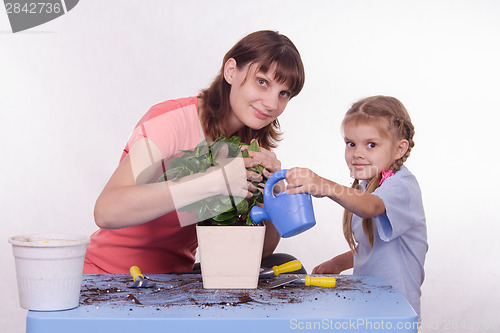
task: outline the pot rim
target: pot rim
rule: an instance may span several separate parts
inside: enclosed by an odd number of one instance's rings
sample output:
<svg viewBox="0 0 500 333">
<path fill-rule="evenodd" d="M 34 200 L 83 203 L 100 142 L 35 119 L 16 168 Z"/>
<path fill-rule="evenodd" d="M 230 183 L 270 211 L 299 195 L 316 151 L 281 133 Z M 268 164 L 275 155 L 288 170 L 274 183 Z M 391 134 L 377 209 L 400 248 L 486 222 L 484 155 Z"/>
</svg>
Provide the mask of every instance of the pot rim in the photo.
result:
<svg viewBox="0 0 500 333">
<path fill-rule="evenodd" d="M 18 235 L 10 237 L 8 241 L 14 246 L 31 247 L 54 247 L 75 246 L 90 243 L 90 237 L 84 235 L 63 233 L 57 234 L 48 233 L 46 234 L 38 233 L 40 234 L 34 234 Z"/>
</svg>

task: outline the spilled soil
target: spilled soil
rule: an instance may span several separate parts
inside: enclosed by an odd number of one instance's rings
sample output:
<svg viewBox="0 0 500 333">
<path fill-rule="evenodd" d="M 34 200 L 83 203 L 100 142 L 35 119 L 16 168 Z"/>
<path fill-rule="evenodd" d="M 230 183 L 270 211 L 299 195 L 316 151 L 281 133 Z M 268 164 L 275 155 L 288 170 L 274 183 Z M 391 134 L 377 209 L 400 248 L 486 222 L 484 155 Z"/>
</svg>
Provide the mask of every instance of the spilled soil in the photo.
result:
<svg viewBox="0 0 500 333">
<path fill-rule="evenodd" d="M 152 275 L 148 279 L 156 284 L 156 288 L 130 288 L 126 286 L 132 281 L 125 275 L 85 275 L 82 286 L 80 297 L 80 305 L 131 306 L 131 310 L 135 306 L 163 308 L 178 306 L 195 306 L 205 308 L 214 306 L 221 307 L 258 307 L 263 305 L 270 306 L 294 303 L 313 302 L 326 295 L 330 297 L 334 296 L 348 300 L 358 293 L 371 293 L 368 287 L 361 280 L 339 276 L 337 278 L 337 284 L 335 288 L 308 287 L 294 284 L 290 284 L 267 290 L 265 286 L 274 280 L 260 280 L 258 289 L 203 289 L 201 275 L 170 275 Z"/>
</svg>

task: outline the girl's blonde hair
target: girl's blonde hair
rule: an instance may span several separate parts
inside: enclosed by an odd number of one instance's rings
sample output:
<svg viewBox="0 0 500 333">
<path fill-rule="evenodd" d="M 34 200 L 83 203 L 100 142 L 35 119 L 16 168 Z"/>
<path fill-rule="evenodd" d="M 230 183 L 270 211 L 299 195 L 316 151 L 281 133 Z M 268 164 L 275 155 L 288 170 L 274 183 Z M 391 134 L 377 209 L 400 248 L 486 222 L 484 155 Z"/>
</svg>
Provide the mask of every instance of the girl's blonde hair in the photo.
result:
<svg viewBox="0 0 500 333">
<path fill-rule="evenodd" d="M 352 107 L 348 110 L 342 123 L 342 130 L 348 123 L 363 124 L 375 124 L 379 125 L 382 132 L 396 140 L 406 139 L 408 142 L 408 148 L 404 155 L 393 163 L 389 169 L 395 172 L 398 171 L 410 155 L 411 150 L 414 146 L 413 135 L 414 137 L 414 128 L 409 115 L 403 104 L 397 98 L 386 96 L 372 96 L 360 100 L 352 105 Z M 343 227 L 344 235 L 352 251 L 356 251 L 356 246 L 352 231 L 352 212 L 345 210 L 343 220 Z M 372 218 L 365 218 L 362 222 L 363 230 L 369 241 L 371 247 L 373 247 L 374 241 L 374 224 Z M 366 189 L 367 193 L 372 193 L 379 185 L 381 178 L 381 173 L 368 182 Z M 351 187 L 359 190 L 359 180 L 356 179 Z"/>
</svg>

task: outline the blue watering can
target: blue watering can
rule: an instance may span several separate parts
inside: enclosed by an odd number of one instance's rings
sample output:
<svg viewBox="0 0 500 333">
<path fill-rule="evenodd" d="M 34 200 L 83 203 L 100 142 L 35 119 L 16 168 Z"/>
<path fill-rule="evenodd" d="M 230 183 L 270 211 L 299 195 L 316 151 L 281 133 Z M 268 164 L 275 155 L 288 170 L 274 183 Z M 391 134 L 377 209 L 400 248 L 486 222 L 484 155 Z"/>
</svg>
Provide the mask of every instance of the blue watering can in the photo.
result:
<svg viewBox="0 0 500 333">
<path fill-rule="evenodd" d="M 314 214 L 311 195 L 304 193 L 290 195 L 285 192 L 279 193 L 276 197 L 273 193 L 273 189 L 276 183 L 284 178 L 288 169 L 283 169 L 274 173 L 268 180 L 264 188 L 264 208 L 254 206 L 250 212 L 250 216 L 253 221 L 258 224 L 264 220 L 270 220 L 282 238 L 291 237 L 301 233 L 311 228 L 316 224 Z"/>
</svg>

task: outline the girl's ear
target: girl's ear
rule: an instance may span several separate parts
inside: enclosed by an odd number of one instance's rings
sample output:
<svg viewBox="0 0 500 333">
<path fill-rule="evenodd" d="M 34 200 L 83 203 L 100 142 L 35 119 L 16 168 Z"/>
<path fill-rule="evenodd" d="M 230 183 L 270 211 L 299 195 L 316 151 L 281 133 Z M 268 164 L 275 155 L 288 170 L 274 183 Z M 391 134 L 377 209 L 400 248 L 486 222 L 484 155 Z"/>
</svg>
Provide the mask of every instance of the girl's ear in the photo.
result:
<svg viewBox="0 0 500 333">
<path fill-rule="evenodd" d="M 237 65 L 236 60 L 233 58 L 229 58 L 224 65 L 224 79 L 231 85 L 233 81 L 235 70 L 236 72 Z"/>
<path fill-rule="evenodd" d="M 395 160 L 397 160 L 404 156 L 407 151 L 409 147 L 409 143 L 408 140 L 404 139 L 402 139 L 396 143 L 395 158 Z"/>
</svg>

